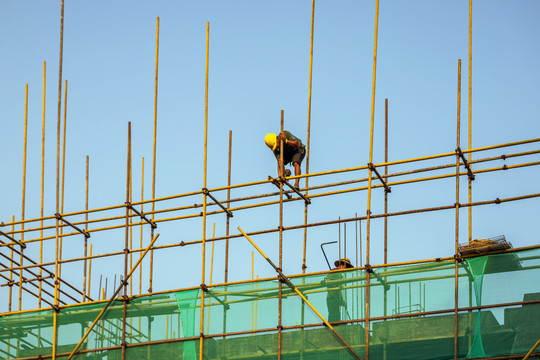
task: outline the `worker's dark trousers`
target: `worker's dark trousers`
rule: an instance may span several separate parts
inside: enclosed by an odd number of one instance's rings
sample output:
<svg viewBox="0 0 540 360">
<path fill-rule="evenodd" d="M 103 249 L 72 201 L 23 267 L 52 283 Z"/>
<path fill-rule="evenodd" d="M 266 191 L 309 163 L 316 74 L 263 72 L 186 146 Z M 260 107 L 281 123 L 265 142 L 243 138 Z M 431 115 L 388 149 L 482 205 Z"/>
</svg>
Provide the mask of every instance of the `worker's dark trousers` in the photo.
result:
<svg viewBox="0 0 540 360">
<path fill-rule="evenodd" d="M 327 299 L 328 317 L 328 321 L 331 322 L 335 321 L 339 321 L 341 320 L 340 311 L 340 303 L 338 300 L 334 299 Z"/>
</svg>

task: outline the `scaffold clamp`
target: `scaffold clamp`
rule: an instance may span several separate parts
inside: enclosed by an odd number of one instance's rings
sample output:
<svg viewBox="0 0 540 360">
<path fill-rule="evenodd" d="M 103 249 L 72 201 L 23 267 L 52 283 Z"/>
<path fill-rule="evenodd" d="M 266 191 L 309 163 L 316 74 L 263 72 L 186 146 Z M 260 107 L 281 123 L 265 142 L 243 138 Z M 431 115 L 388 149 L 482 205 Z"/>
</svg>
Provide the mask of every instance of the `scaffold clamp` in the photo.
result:
<svg viewBox="0 0 540 360">
<path fill-rule="evenodd" d="M 125 204 L 128 208 L 136 213 L 139 217 L 147 222 L 152 228 L 152 229 L 156 229 L 157 228 L 157 224 L 153 221 L 147 218 L 144 214 L 140 212 L 128 201 L 126 201 Z"/>
<path fill-rule="evenodd" d="M 216 198 L 212 195 L 211 194 L 207 188 L 202 188 L 203 193 L 207 196 L 208 196 L 226 213 L 228 217 L 233 217 L 233 213 L 219 202 Z"/>
</svg>

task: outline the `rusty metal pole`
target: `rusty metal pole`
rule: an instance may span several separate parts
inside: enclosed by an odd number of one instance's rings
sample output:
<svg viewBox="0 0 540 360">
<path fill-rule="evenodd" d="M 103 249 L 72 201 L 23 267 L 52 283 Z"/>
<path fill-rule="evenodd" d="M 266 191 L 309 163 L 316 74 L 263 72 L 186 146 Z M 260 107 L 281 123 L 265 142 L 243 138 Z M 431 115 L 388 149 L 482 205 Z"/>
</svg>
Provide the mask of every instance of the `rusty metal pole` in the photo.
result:
<svg viewBox="0 0 540 360">
<path fill-rule="evenodd" d="M 157 106 L 158 84 L 158 70 L 159 48 L 159 17 L 157 17 L 156 24 L 156 41 L 155 64 L 155 76 L 154 99 L 154 122 L 153 145 L 153 162 L 152 185 L 152 200 L 156 199 L 155 198 L 156 166 L 156 157 L 157 123 Z M 153 248 L 150 253 L 149 278 L 149 287 L 148 291 L 152 294 L 153 276 Z M 151 220 L 154 221 L 155 201 L 152 201 L 152 213 Z M 151 228 L 151 238 L 155 237 L 154 236 L 154 230 L 155 229 Z"/>
<path fill-rule="evenodd" d="M 280 181 L 280 190 L 279 213 L 279 269 L 282 270 L 282 256 L 283 234 L 283 194 L 284 196 L 283 187 L 283 182 Z M 278 360 L 281 360 L 282 344 L 282 283 L 279 281 L 278 317 Z M 280 156 L 279 177 L 284 176 L 284 143 L 283 139 L 280 139 Z M 284 130 L 284 110 L 281 110 L 280 134 L 283 134 Z"/>
<path fill-rule="evenodd" d="M 229 130 L 229 141 L 228 164 L 228 168 L 227 187 L 228 185 L 227 192 L 227 209 L 230 209 L 230 196 L 231 174 L 231 166 L 232 144 L 232 132 L 233 131 Z M 226 218 L 226 237 L 227 235 L 225 246 L 225 263 L 224 282 L 227 283 L 228 281 L 228 264 L 229 242 L 229 237 L 228 239 L 229 234 L 230 220 L 228 215 Z"/>
<path fill-rule="evenodd" d="M 129 247 L 130 221 L 130 207 L 126 205 L 130 202 L 131 166 L 131 122 L 128 122 L 127 155 L 126 182 L 126 195 L 125 218 L 125 234 L 124 257 L 124 271 L 123 302 L 122 329 L 122 360 L 126 358 L 125 354 L 126 352 L 126 332 L 127 310 L 127 301 L 128 297 L 127 288 L 128 263 L 129 255 Z"/>
<path fill-rule="evenodd" d="M 454 319 L 454 359 L 458 359 L 458 272 L 459 268 L 457 254 L 458 256 L 459 236 L 459 210 L 460 206 L 459 201 L 459 192 L 460 158 L 456 149 L 456 192 L 455 213 L 455 252 L 456 256 L 455 261 L 455 294 L 454 298 L 455 302 Z M 457 148 L 460 148 L 460 124 L 461 102 L 461 58 L 458 61 L 458 78 L 457 101 Z"/>
<path fill-rule="evenodd" d="M 227 193 L 227 209 L 230 209 L 230 196 L 231 174 L 232 150 L 232 130 L 229 130 L 229 145 L 228 160 Z M 227 283 L 228 281 L 228 263 L 229 243 L 229 239 L 230 217 L 226 215 L 226 229 L 225 252 L 225 269 L 224 282 Z M 223 333 L 226 333 L 227 319 L 227 310 L 228 309 L 224 308 L 223 313 Z M 225 353 L 225 341 L 223 341 L 223 347 L 222 352 Z M 225 295 L 224 300 L 225 304 L 227 301 L 227 295 Z M 225 291 L 227 291 L 227 287 L 225 287 Z"/>
<path fill-rule="evenodd" d="M 64 98 L 64 114 L 63 121 L 62 154 L 62 158 L 61 183 L 61 187 L 60 214 L 64 214 L 64 195 L 65 173 L 65 157 L 66 153 L 67 117 L 67 101 L 68 83 L 65 79 Z M 58 274 L 61 279 L 62 254 L 63 244 L 63 226 L 60 229 L 60 236 L 59 259 L 59 265 Z"/>
<path fill-rule="evenodd" d="M 61 108 L 62 78 L 63 50 L 63 36 L 64 14 L 64 0 L 61 0 L 60 32 L 60 39 L 59 70 L 58 95 L 57 122 L 57 148 L 56 171 L 56 213 L 60 212 L 59 202 L 60 154 L 60 130 Z M 58 278 L 59 274 L 58 270 L 59 266 L 58 256 L 59 238 L 59 219 L 56 217 L 55 228 L 55 279 L 54 283 L 55 287 L 55 298 L 54 305 L 58 308 L 59 300 L 59 293 L 58 288 L 59 282 Z M 56 360 L 57 329 L 57 308 L 54 312 L 53 326 L 52 360 Z"/>
</svg>

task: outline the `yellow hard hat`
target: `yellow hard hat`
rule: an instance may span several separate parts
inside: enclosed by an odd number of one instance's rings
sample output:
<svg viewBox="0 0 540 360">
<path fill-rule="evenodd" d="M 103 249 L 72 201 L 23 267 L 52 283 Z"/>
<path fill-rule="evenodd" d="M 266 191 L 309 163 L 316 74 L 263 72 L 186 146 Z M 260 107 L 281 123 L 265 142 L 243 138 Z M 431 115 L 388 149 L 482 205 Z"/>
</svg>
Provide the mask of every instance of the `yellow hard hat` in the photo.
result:
<svg viewBox="0 0 540 360">
<path fill-rule="evenodd" d="M 351 268 L 355 267 L 353 266 L 348 258 L 341 258 L 341 259 L 334 262 L 335 266 L 337 267 L 342 264 L 343 265 L 347 268 Z"/>
<path fill-rule="evenodd" d="M 264 139 L 267 146 L 273 151 L 276 149 L 277 143 L 277 137 L 275 133 L 268 133 L 265 137 L 265 139 Z"/>
</svg>

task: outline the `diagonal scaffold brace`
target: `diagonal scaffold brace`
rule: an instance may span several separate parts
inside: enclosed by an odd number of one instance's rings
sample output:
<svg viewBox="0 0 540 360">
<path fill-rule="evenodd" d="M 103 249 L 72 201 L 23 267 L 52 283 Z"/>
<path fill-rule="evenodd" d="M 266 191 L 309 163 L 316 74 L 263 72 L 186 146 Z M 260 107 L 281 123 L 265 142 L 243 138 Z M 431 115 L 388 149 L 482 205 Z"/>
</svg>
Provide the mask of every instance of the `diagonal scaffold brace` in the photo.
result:
<svg viewBox="0 0 540 360">
<path fill-rule="evenodd" d="M 306 205 L 310 205 L 312 201 L 303 194 L 297 188 L 292 186 L 286 179 L 284 176 L 281 176 L 279 180 L 283 183 L 285 184 L 293 191 L 304 200 Z"/>
<path fill-rule="evenodd" d="M 368 163 L 367 165 L 369 169 L 373 171 L 376 175 L 384 187 L 386 193 L 391 193 L 391 189 L 384 180 L 377 170 L 374 164 L 372 163 Z"/>
<path fill-rule="evenodd" d="M 466 159 L 460 147 L 457 147 L 456 151 L 456 155 L 458 155 L 462 160 L 465 167 L 467 171 L 468 177 L 471 181 L 474 181 L 475 180 L 475 176 L 472 171 L 470 167 L 470 165 Z"/>
<path fill-rule="evenodd" d="M 66 360 L 70 360 L 74 355 L 77 351 L 81 345 L 86 339 L 92 330 L 103 315 L 111 304 L 115 299 L 118 294 L 127 283 L 133 273 L 137 268 L 140 264 L 145 256 L 152 247 L 158 238 L 160 234 L 157 234 L 145 250 L 141 255 L 135 265 L 131 269 L 124 280 L 122 280 L 120 284 L 112 296 L 87 330 L 79 342 L 70 354 Z"/>
<path fill-rule="evenodd" d="M 59 220 L 60 220 L 80 233 L 86 238 L 90 238 L 90 234 L 86 231 L 77 227 L 63 217 L 62 216 L 61 214 L 57 213 L 56 212 L 55 217 Z"/>
<path fill-rule="evenodd" d="M 151 220 L 147 218 L 144 214 L 140 212 L 128 201 L 124 203 L 125 204 L 127 208 L 135 212 L 140 218 L 144 220 L 150 225 L 152 229 L 156 229 L 157 228 L 157 224 Z"/>
<path fill-rule="evenodd" d="M 3 232 L 0 229 L 0 235 L 1 235 L 7 238 L 13 242 L 17 244 L 22 248 L 24 249 L 26 248 L 26 244 L 22 243 L 19 241 L 13 238 L 7 234 Z"/>
<path fill-rule="evenodd" d="M 200 287 L 204 292 L 213 298 L 224 307 L 225 312 L 226 311 L 230 309 L 230 305 L 229 305 L 215 295 L 206 285 L 207 284 L 201 284 Z"/>
<path fill-rule="evenodd" d="M 270 176 L 268 176 L 268 180 L 273 184 L 279 189 L 280 187 L 280 180 L 276 178 L 274 178 Z M 292 197 L 288 192 L 284 192 L 284 194 L 288 199 L 292 199 Z"/>
<path fill-rule="evenodd" d="M 233 213 L 222 204 L 212 195 L 211 194 L 207 188 L 202 188 L 203 193 L 207 196 L 208 196 L 226 213 L 228 217 L 233 217 Z"/>
<path fill-rule="evenodd" d="M 351 353 L 356 358 L 360 360 L 362 359 L 346 341 L 334 328 L 317 310 L 307 299 L 292 283 L 282 272 L 262 251 L 250 238 L 240 227 L 237 227 L 242 234 L 255 248 L 267 261 L 274 269 L 278 274 L 279 280 L 283 282 L 291 288 L 295 293 L 301 297 L 304 302 L 308 305 L 323 322 L 325 326 L 329 328 L 334 334 L 345 346 Z"/>
<path fill-rule="evenodd" d="M 44 266 L 38 263 L 28 256 L 23 254 L 13 247 L 13 244 L 9 244 L 0 239 L 0 244 L 5 245 L 10 249 L 16 254 L 21 256 L 32 264 L 40 268 L 41 270 L 54 277 L 54 273 L 53 273 Z M 58 278 L 59 281 L 83 296 L 83 292 L 78 289 L 72 285 L 68 282 L 59 277 Z M 0 252 L 0 255 L 18 267 L 20 267 L 20 263 L 17 262 L 10 258 L 6 255 Z M 76 302 L 79 301 L 66 292 L 59 288 L 59 292 L 70 298 Z M 39 275 L 27 268 L 26 271 L 34 276 L 38 277 Z M 45 280 L 47 278 L 43 278 L 43 282 L 49 286 L 54 287 L 54 285 Z M 4 264 L 3 267 L 8 268 Z M 11 269 L 14 274 L 17 274 Z M 91 301 L 93 300 L 88 297 Z M 34 285 L 33 283 L 30 284 Z M 50 295 L 49 293 L 46 294 Z"/>
</svg>

